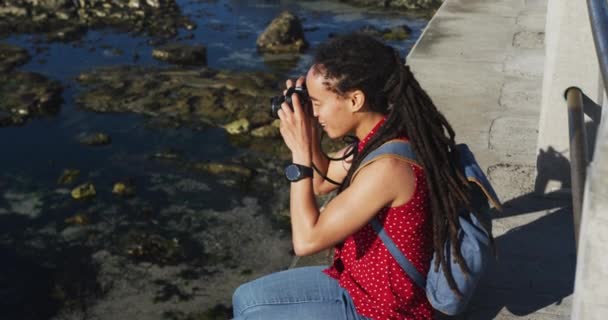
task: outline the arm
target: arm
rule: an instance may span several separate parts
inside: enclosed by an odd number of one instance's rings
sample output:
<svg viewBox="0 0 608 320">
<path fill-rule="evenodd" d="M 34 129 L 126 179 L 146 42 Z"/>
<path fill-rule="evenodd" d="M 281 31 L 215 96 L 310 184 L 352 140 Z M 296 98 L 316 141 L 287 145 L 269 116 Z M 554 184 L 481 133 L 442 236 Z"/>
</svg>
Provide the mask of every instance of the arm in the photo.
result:
<svg viewBox="0 0 608 320">
<path fill-rule="evenodd" d="M 291 184 L 290 205 L 293 243 L 295 253 L 300 256 L 313 254 L 333 246 L 366 225 L 383 207 L 400 205 L 408 201 L 414 193 L 415 185 L 414 175 L 409 164 L 396 159 L 386 158 L 372 163 L 361 171 L 351 185 L 328 204 L 321 215 L 314 201 L 311 179 L 305 179 Z"/>
</svg>

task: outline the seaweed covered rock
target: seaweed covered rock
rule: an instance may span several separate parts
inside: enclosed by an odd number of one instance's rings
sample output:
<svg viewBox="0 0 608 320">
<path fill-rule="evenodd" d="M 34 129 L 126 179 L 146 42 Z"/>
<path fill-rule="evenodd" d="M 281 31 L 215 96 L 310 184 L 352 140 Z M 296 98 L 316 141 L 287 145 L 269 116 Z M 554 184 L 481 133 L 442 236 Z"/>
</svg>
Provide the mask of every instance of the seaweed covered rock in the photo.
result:
<svg viewBox="0 0 608 320">
<path fill-rule="evenodd" d="M 309 46 L 304 36 L 302 25 L 298 17 L 288 11 L 284 11 L 272 21 L 268 27 L 259 36 L 256 43 L 258 50 L 262 52 L 273 53 L 296 52 L 301 52 Z"/>
<path fill-rule="evenodd" d="M 4 43 L 0 43 L 0 73 L 7 72 L 11 71 L 12 69 L 25 63 L 30 59 L 28 52 L 24 49 L 19 47 Z"/>
<path fill-rule="evenodd" d="M 14 72 L 12 73 L 0 73 L 0 109 L 0 127 L 20 125 L 24 125 L 29 118 L 56 114 L 62 101 L 61 94 L 63 89 L 59 83 L 48 79 L 40 74 L 25 72 Z"/>
<path fill-rule="evenodd" d="M 196 45 L 192 46 L 180 44 L 170 44 L 154 49 L 152 52 L 152 56 L 156 59 L 179 65 L 186 65 L 205 66 L 207 63 L 207 48 L 202 45 Z"/>
<path fill-rule="evenodd" d="M 247 119 L 248 128 L 240 133 L 270 124 L 274 121 L 269 112 L 269 97 L 281 91 L 278 87 L 279 78 L 271 74 L 259 72 L 227 72 L 208 69 L 192 70 L 175 68 L 165 69 L 147 69 L 131 67 L 99 69 L 89 73 L 82 74 L 79 79 L 85 90 L 77 96 L 77 105 L 86 109 L 99 112 L 130 112 L 137 113 L 198 128 L 215 127 L 222 127 L 240 119 Z"/>
</svg>

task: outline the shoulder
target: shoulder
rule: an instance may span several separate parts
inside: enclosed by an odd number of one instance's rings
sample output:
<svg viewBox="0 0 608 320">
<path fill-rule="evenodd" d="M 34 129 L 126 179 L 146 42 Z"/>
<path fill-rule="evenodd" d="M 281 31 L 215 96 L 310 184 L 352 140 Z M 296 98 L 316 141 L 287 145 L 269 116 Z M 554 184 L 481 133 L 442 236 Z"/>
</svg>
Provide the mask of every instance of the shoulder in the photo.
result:
<svg viewBox="0 0 608 320">
<path fill-rule="evenodd" d="M 353 183 L 357 180 L 369 180 L 371 179 L 376 180 L 378 179 L 383 180 L 387 183 L 394 179 L 402 176 L 407 177 L 412 176 L 413 174 L 412 166 L 413 162 L 397 156 L 387 155 L 383 155 L 366 164 L 364 167 L 357 169 L 356 175 L 353 175 Z"/>
</svg>

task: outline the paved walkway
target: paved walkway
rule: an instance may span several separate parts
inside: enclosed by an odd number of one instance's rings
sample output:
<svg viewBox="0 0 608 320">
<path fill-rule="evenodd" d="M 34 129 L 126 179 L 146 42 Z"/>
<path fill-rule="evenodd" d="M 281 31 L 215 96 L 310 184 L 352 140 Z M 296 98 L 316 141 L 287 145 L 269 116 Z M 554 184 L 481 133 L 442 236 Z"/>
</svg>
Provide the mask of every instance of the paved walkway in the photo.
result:
<svg viewBox="0 0 608 320">
<path fill-rule="evenodd" d="M 544 34 L 547 0 L 446 0 L 407 59 L 415 75 L 454 127 L 458 141 L 470 144 L 505 205 L 505 212 L 495 214 L 493 230 L 498 248 L 498 262 L 487 275 L 469 311 L 461 319 L 569 319 L 575 269 L 575 257 L 570 207 L 568 194 L 560 193 L 542 197 L 535 190 L 543 193 L 546 182 L 536 178 L 536 162 L 547 161 L 567 164 L 567 160 L 546 152 L 537 157 L 536 151 L 544 59 Z M 565 106 L 556 106 L 556 110 L 565 112 Z"/>
</svg>

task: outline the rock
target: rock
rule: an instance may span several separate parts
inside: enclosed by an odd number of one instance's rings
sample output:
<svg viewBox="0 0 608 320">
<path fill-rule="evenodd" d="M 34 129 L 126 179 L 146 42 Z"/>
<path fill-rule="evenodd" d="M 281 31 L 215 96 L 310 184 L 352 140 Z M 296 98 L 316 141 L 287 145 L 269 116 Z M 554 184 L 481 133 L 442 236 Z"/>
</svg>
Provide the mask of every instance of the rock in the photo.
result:
<svg viewBox="0 0 608 320">
<path fill-rule="evenodd" d="M 90 183 L 87 183 L 80 185 L 73 189 L 71 193 L 71 196 L 75 199 L 81 199 L 93 197 L 97 194 L 96 193 L 94 185 Z"/>
<path fill-rule="evenodd" d="M 91 146 L 103 146 L 108 145 L 111 143 L 111 139 L 109 135 L 104 133 L 94 133 L 92 134 L 81 134 L 78 139 L 78 141 L 82 144 L 83 144 Z"/>
<path fill-rule="evenodd" d="M 207 62 L 207 49 L 205 46 L 199 45 L 192 46 L 179 44 L 171 44 L 159 48 L 155 48 L 152 52 L 152 56 L 156 59 L 179 65 L 193 65 L 204 66 Z"/>
<path fill-rule="evenodd" d="M 242 134 L 248 132 L 250 127 L 250 123 L 247 119 L 243 118 L 232 122 L 225 125 L 223 127 L 227 132 L 234 135 L 238 134 Z"/>
<path fill-rule="evenodd" d="M 73 25 L 75 26 L 69 26 L 52 31 L 47 34 L 47 38 L 51 41 L 72 41 L 80 39 L 86 34 L 86 28 L 82 26 Z"/>
<path fill-rule="evenodd" d="M 245 167 L 239 165 L 233 164 L 211 163 L 195 163 L 192 167 L 197 170 L 204 171 L 216 175 L 237 175 L 246 178 L 250 178 L 252 175 L 252 171 Z"/>
<path fill-rule="evenodd" d="M 24 1 L 6 1 L 0 2 L 0 34 L 7 35 L 11 33 L 33 33 L 44 32 L 53 35 L 68 27 L 103 27 L 112 26 L 136 32 L 144 32 L 150 35 L 161 38 L 167 38 L 175 36 L 179 27 L 185 27 L 182 21 L 187 20 L 181 13 L 175 0 L 135 0 L 121 1 L 99 0 L 26 0 Z M 49 39 L 64 41 L 60 35 L 49 37 Z"/>
<path fill-rule="evenodd" d="M 0 8 L 0 17 L 3 16 L 24 17 L 28 14 L 26 9 L 24 8 L 9 5 L 1 7 Z"/>
<path fill-rule="evenodd" d="M 389 40 L 396 41 L 407 39 L 411 33 L 411 29 L 407 25 L 403 25 L 390 28 L 383 29 L 370 25 L 362 27 L 359 31 L 362 33 L 369 34 L 369 35 L 381 38 L 385 40 Z"/>
<path fill-rule="evenodd" d="M 288 11 L 284 11 L 274 19 L 258 38 L 256 42 L 258 50 L 262 52 L 274 53 L 293 52 L 302 52 L 309 46 L 305 39 L 301 23 L 298 17 Z"/>
<path fill-rule="evenodd" d="M 444 0 L 390 0 L 388 6 L 394 8 L 418 9 L 435 9 L 439 7 Z"/>
<path fill-rule="evenodd" d="M 66 224 L 75 225 L 85 225 L 89 224 L 90 221 L 88 215 L 84 213 L 79 213 L 71 217 L 65 219 L 64 221 Z"/>
<path fill-rule="evenodd" d="M 149 6 L 157 9 L 161 7 L 161 4 L 159 0 L 145 0 L 147 5 Z"/>
<path fill-rule="evenodd" d="M 29 118 L 57 114 L 62 100 L 61 96 L 62 88 L 58 82 L 50 80 L 43 76 L 38 74 L 25 72 L 15 72 L 11 73 L 0 73 L 0 109 L 0 126 L 24 125 Z"/>
<path fill-rule="evenodd" d="M 388 7 L 392 8 L 411 9 L 437 9 L 441 4 L 444 0 L 345 0 L 345 2 L 360 5 L 367 6 Z"/>
<path fill-rule="evenodd" d="M 42 10 L 51 12 L 55 12 L 61 9 L 68 8 L 72 6 L 73 6 L 73 2 L 70 0 L 38 0 L 36 1 L 32 1 L 32 3 L 38 10 Z"/>
<path fill-rule="evenodd" d="M 127 197 L 133 196 L 135 193 L 135 188 L 131 183 L 125 182 L 118 182 L 114 184 L 112 191 L 112 193 L 120 196 Z"/>
<path fill-rule="evenodd" d="M 16 67 L 26 63 L 30 58 L 28 53 L 25 49 L 15 46 L 3 43 L 0 43 L 0 72 L 7 72 L 11 70 Z"/>
<path fill-rule="evenodd" d="M 65 169 L 62 174 L 59 178 L 57 183 L 61 185 L 65 185 L 74 183 L 80 173 L 80 170 L 74 169 Z"/>
<path fill-rule="evenodd" d="M 382 39 L 387 40 L 398 41 L 408 39 L 411 34 L 412 30 L 406 25 L 400 25 L 402 26 L 393 27 L 385 30 L 385 31 L 382 35 Z"/>
<path fill-rule="evenodd" d="M 255 137 L 264 138 L 272 138 L 279 137 L 280 133 L 279 128 L 280 120 L 276 119 L 272 124 L 260 127 L 257 128 L 251 131 L 251 135 Z"/>
</svg>

